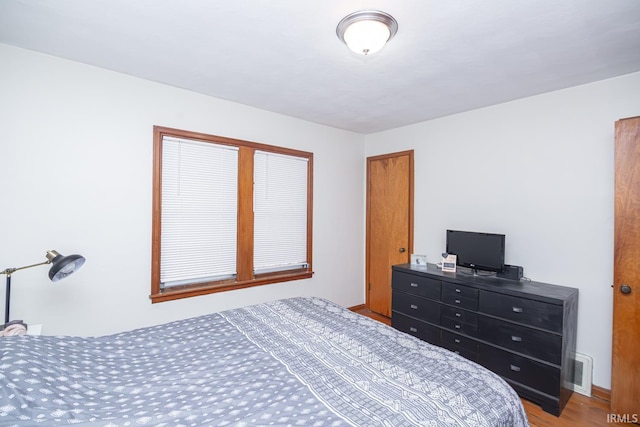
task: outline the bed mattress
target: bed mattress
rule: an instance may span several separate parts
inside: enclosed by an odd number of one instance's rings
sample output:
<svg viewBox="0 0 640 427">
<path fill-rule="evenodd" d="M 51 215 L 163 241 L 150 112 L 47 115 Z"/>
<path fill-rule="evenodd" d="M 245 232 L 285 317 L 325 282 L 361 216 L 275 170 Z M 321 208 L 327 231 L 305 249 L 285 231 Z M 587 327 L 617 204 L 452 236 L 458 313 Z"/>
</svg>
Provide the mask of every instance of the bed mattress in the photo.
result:
<svg viewBox="0 0 640 427">
<path fill-rule="evenodd" d="M 516 427 L 529 425 L 519 397 L 507 383 L 490 371 L 447 350 L 429 344 L 320 298 L 290 298 L 101 337 L 16 336 L 0 339 L 0 426 L 63 425 L 130 426 L 494 426 Z"/>
</svg>

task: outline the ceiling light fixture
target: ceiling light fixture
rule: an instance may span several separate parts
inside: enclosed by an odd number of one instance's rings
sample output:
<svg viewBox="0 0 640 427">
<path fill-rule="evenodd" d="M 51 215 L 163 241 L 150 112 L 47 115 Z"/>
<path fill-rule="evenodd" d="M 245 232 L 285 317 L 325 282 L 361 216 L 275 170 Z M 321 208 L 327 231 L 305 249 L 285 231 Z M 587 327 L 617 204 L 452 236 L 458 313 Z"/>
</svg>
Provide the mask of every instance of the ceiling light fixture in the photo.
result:
<svg viewBox="0 0 640 427">
<path fill-rule="evenodd" d="M 365 10 L 352 13 L 343 18 L 339 23 L 336 29 L 337 37 L 344 42 L 353 52 L 364 55 L 368 55 L 376 52 L 382 49 L 385 45 L 396 33 L 398 29 L 397 21 L 390 15 L 381 11 L 371 10 Z"/>
</svg>

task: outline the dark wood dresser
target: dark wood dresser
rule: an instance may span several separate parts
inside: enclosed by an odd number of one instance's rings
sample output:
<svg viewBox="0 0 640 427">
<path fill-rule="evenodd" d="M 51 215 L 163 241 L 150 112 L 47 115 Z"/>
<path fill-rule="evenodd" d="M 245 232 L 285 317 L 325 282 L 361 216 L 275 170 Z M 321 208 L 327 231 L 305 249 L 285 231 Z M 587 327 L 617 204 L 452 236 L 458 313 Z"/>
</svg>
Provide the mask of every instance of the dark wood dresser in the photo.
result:
<svg viewBox="0 0 640 427">
<path fill-rule="evenodd" d="M 486 367 L 503 377 L 521 396 L 538 404 L 547 412 L 558 416 L 571 396 L 577 322 L 578 289 L 530 281 L 517 281 L 463 272 L 451 273 L 442 271 L 430 263 L 427 268 L 404 264 L 392 267 L 392 327 L 455 352 Z"/>
</svg>

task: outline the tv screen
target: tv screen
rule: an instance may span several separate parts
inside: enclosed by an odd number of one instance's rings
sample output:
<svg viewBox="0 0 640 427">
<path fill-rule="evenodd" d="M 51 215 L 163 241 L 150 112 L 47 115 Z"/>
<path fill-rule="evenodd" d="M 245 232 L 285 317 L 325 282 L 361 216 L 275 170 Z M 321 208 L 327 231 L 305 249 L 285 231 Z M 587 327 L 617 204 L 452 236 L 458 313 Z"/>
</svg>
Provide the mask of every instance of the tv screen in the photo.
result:
<svg viewBox="0 0 640 427">
<path fill-rule="evenodd" d="M 457 265 L 478 270 L 500 272 L 504 270 L 505 240 L 505 235 L 501 234 L 484 233 L 452 230 L 447 230 L 446 237 L 446 253 L 457 255 Z"/>
</svg>

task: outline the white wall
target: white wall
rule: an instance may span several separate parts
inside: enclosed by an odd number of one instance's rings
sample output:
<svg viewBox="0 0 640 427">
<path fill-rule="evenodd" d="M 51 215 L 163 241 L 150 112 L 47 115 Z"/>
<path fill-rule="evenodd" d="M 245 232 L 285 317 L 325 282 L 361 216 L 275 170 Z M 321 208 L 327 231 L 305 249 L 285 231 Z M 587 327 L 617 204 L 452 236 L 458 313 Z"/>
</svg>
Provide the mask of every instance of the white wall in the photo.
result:
<svg viewBox="0 0 640 427">
<path fill-rule="evenodd" d="M 364 302 L 364 157 L 408 149 L 415 149 L 415 250 L 435 262 L 444 246 L 444 229 L 451 228 L 507 233 L 507 263 L 523 265 L 528 278 L 580 288 L 578 351 L 594 357 L 594 384 L 610 387 L 613 224 L 613 123 L 619 118 L 640 115 L 640 73 L 533 97 L 376 134 L 365 137 L 29 51 L 0 45 L 0 120 L 3 137 L 0 146 L 0 269 L 43 261 L 47 248 L 87 256 L 87 264 L 76 274 L 54 285 L 46 277 L 46 266 L 18 272 L 13 276 L 12 317 L 44 325 L 43 333 L 85 335 L 109 333 L 278 298 L 301 295 L 318 295 L 348 307 Z M 305 150 L 314 152 L 314 279 L 283 283 L 151 305 L 149 299 L 150 275 L 152 125 L 174 127 Z M 4 305 L 4 292 L 0 284 L 0 304 Z"/>
<path fill-rule="evenodd" d="M 593 384 L 610 388 L 612 310 L 614 174 L 614 122 L 621 118 L 640 115 L 640 72 L 629 75 L 485 108 L 367 136 L 366 156 L 409 149 L 415 149 L 415 235 L 414 252 L 426 254 L 429 262 L 437 262 L 445 244 L 445 229 L 506 233 L 506 263 L 524 266 L 525 275 L 533 280 L 575 287 L 580 289 L 577 350 L 594 358 Z"/>
<path fill-rule="evenodd" d="M 14 273 L 12 291 L 12 319 L 22 319 L 32 324 L 42 323 L 44 334 L 98 335 L 275 299 L 301 295 L 317 295 L 348 307 L 364 303 L 363 204 L 364 136 L 311 123 L 26 50 L 0 45 L 0 115 L 2 140 L 0 147 L 0 269 L 44 261 L 45 250 L 56 249 L 63 254 L 80 253 L 88 259 L 84 267 L 74 275 L 53 285 L 47 278 L 47 266 Z M 147 298 L 150 292 L 152 163 L 152 125 L 173 127 L 314 152 L 314 211 L 313 278 L 155 304 Z M 0 302 L 4 308 L 4 286 L 0 283 Z"/>
</svg>

